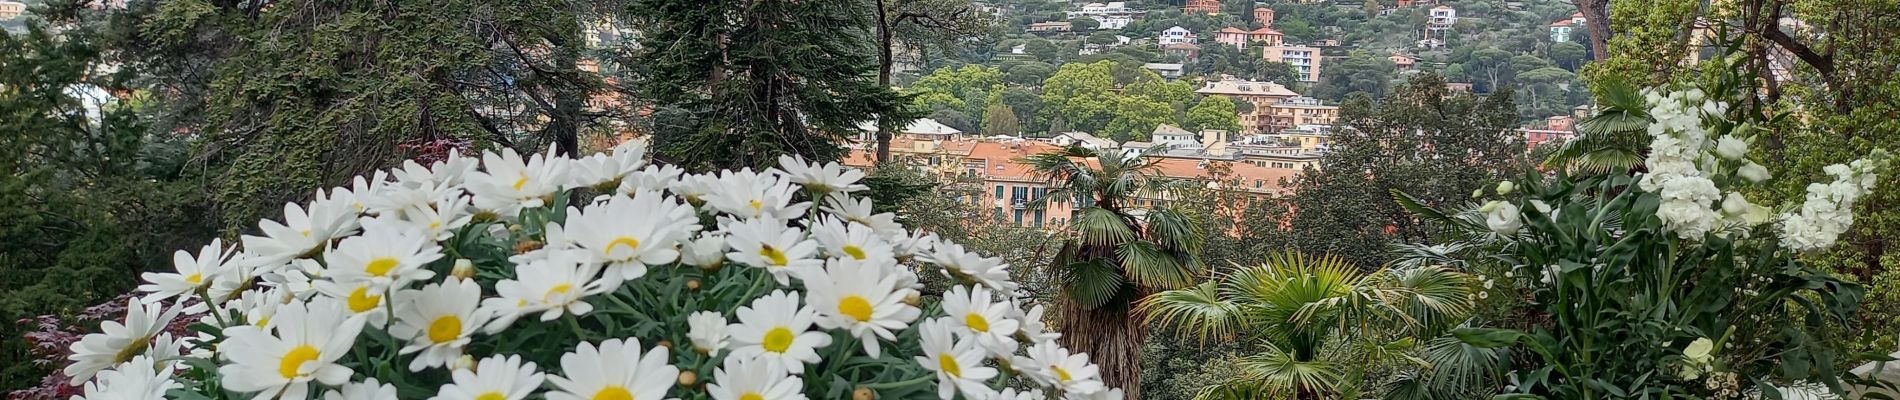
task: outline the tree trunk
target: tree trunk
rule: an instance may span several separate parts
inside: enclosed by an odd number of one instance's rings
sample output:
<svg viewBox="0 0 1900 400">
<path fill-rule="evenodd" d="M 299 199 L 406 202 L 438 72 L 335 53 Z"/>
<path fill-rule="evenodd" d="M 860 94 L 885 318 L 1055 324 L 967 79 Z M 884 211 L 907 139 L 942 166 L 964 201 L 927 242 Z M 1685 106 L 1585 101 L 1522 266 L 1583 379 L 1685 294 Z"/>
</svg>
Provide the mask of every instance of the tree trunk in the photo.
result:
<svg viewBox="0 0 1900 400">
<path fill-rule="evenodd" d="M 1609 58 L 1608 43 L 1611 36 L 1609 9 L 1609 0 L 1575 0 L 1579 11 L 1583 14 L 1590 41 L 1593 60 L 1605 60 Z"/>
<path fill-rule="evenodd" d="M 1089 354 L 1089 360 L 1099 365 L 1102 379 L 1109 387 L 1123 389 L 1127 399 L 1138 399 L 1142 398 L 1140 357 L 1148 329 L 1147 325 L 1127 307 L 1108 306 L 1095 310 L 1088 310 L 1066 295 L 1059 300 L 1061 339 L 1062 344 L 1072 352 Z"/>
<path fill-rule="evenodd" d="M 552 137 L 557 153 L 568 158 L 575 158 L 578 153 L 578 132 L 580 124 L 579 119 L 585 105 L 585 86 L 579 82 L 580 72 L 577 65 L 580 50 L 571 43 L 557 42 L 552 43 L 556 47 L 553 68 L 566 76 L 556 80 L 547 86 L 554 91 L 554 109 L 545 132 Z"/>
<path fill-rule="evenodd" d="M 879 57 L 878 83 L 880 87 L 889 87 L 891 83 L 894 58 L 892 53 L 893 33 L 890 26 L 891 22 L 888 17 L 887 0 L 877 0 L 875 5 L 876 33 L 878 37 Z M 891 128 L 887 126 L 890 122 L 889 116 L 884 113 L 879 113 L 876 118 L 874 137 L 876 142 L 875 162 L 880 165 L 889 160 L 890 154 Z"/>
</svg>

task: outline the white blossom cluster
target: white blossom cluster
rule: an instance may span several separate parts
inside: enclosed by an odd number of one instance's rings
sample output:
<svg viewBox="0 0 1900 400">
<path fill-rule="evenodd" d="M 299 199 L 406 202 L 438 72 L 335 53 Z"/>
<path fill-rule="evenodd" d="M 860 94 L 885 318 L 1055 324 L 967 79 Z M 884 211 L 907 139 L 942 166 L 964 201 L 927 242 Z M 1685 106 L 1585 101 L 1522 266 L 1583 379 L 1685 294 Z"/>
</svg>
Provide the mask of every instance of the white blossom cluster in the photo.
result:
<svg viewBox="0 0 1900 400">
<path fill-rule="evenodd" d="M 1880 174 L 1890 164 L 1890 154 L 1877 148 L 1868 157 L 1845 164 L 1836 164 L 1825 167 L 1823 171 L 1835 178 L 1831 183 L 1810 183 L 1806 190 L 1805 201 L 1799 209 L 1786 211 L 1779 218 L 1780 238 L 1789 248 L 1798 251 L 1809 251 L 1825 249 L 1835 243 L 1840 235 L 1846 232 L 1853 223 L 1852 209 L 1856 200 L 1872 191 L 1878 182 Z"/>
<path fill-rule="evenodd" d="M 1646 89 L 1644 93 L 1653 121 L 1647 129 L 1652 138 L 1649 155 L 1644 162 L 1649 171 L 1638 183 L 1646 191 L 1658 193 L 1662 200 L 1657 212 L 1666 229 L 1684 239 L 1698 240 L 1714 229 L 1719 216 L 1712 206 L 1722 198 L 1722 194 L 1704 170 L 1713 170 L 1718 163 L 1716 154 L 1707 150 L 1717 144 L 1708 137 L 1702 125 L 1704 115 L 1720 117 L 1725 112 L 1728 104 L 1704 97 L 1700 90 L 1663 93 Z"/>
<path fill-rule="evenodd" d="M 520 318 L 548 321 L 591 313 L 656 268 L 757 268 L 770 275 L 771 286 L 733 310 L 702 310 L 685 317 L 692 350 L 723 359 L 704 390 L 719 400 L 805 399 L 802 378 L 839 331 L 859 342 L 849 354 L 880 358 L 901 331 L 918 329 L 921 351 L 904 354 L 935 375 L 943 399 L 1031 398 L 1037 392 L 995 391 L 989 381 L 1006 370 L 1066 399 L 1120 399 L 1122 391 L 1104 386 L 1097 366 L 1055 343 L 1039 305 L 1025 309 L 1005 263 L 897 224 L 892 213 L 874 213 L 869 199 L 855 197 L 863 172 L 784 156 L 777 170 L 687 174 L 675 166 L 646 165 L 644 143 L 634 142 L 608 153 L 570 160 L 549 152 L 524 158 L 509 149 L 475 158 L 454 154 L 427 167 L 414 163 L 322 192 L 308 205 L 286 204 L 283 220 L 261 220 L 259 236 L 243 236 L 241 249 L 214 241 L 196 254 L 177 252 L 174 273 L 147 273 L 125 322 L 109 322 L 73 346 L 72 384 L 87 384 L 83 399 L 158 399 L 180 385 L 173 373 L 190 365 L 172 360 L 195 357 L 217 365 L 218 386 L 262 399 L 306 399 L 323 390 L 327 400 L 396 399 L 395 387 L 341 363 L 375 330 L 399 340 L 407 371 L 451 370 L 433 400 L 660 399 L 686 378 L 657 338 L 626 337 L 564 345 L 559 365 L 538 366 L 512 354 L 493 354 L 477 360 L 466 354 L 472 341 L 507 336 Z M 551 206 L 563 192 L 579 187 L 605 193 L 580 207 L 567 207 L 565 222 L 546 222 L 544 241 L 532 242 L 517 236 L 527 211 Z M 483 266 L 451 255 L 450 242 L 468 235 L 508 238 L 514 255 Z M 943 295 L 941 316 L 918 308 L 918 273 L 899 260 L 915 260 L 961 282 Z M 175 339 L 161 329 L 183 313 L 223 332 Z M 511 270 L 487 289 L 471 277 L 497 268 Z M 799 201 L 801 191 L 824 204 Z"/>
</svg>

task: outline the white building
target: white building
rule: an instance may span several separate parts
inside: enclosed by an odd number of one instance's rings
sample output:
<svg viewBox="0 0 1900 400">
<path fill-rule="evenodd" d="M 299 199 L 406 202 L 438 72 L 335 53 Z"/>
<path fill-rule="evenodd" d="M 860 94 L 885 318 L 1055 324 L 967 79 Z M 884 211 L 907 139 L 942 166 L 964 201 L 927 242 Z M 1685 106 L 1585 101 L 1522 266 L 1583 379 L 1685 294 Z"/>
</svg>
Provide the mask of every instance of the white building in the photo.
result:
<svg viewBox="0 0 1900 400">
<path fill-rule="evenodd" d="M 1190 44 L 1199 42 L 1196 36 L 1192 31 L 1179 26 L 1175 26 L 1162 31 L 1157 38 L 1157 45 L 1184 44 Z"/>
<path fill-rule="evenodd" d="M 1320 66 L 1323 59 L 1319 48 L 1306 46 L 1270 46 L 1263 48 L 1262 56 L 1265 60 L 1269 61 L 1286 63 L 1295 67 L 1299 75 L 1298 80 L 1302 82 L 1317 82 L 1320 78 Z"/>
<path fill-rule="evenodd" d="M 1434 7 L 1430 10 L 1428 23 L 1426 27 L 1427 37 L 1438 38 L 1443 38 L 1448 31 L 1456 24 L 1458 17 L 1455 9 L 1449 6 L 1442 5 Z"/>
<path fill-rule="evenodd" d="M 1122 29 L 1134 20 L 1142 11 L 1127 7 L 1125 2 L 1119 2 L 1096 3 L 1089 3 L 1083 6 L 1077 11 L 1067 11 L 1068 18 L 1090 18 L 1100 22 L 1098 29 Z"/>
<path fill-rule="evenodd" d="M 1120 146 L 1112 140 L 1097 137 L 1085 132 L 1080 132 L 1072 131 L 1060 134 L 1050 139 L 1050 143 L 1060 146 L 1078 146 L 1094 150 L 1112 150 L 1116 149 Z"/>
<path fill-rule="evenodd" d="M 1552 23 L 1549 27 L 1552 42 L 1558 43 L 1569 42 L 1573 32 L 1578 29 L 1583 29 L 1586 20 L 1582 14 L 1578 12 L 1566 19 L 1559 20 Z"/>
<path fill-rule="evenodd" d="M 1182 76 L 1184 71 L 1184 65 L 1177 63 L 1145 63 L 1143 67 L 1155 72 L 1165 78 L 1170 79 L 1176 79 Z"/>
</svg>

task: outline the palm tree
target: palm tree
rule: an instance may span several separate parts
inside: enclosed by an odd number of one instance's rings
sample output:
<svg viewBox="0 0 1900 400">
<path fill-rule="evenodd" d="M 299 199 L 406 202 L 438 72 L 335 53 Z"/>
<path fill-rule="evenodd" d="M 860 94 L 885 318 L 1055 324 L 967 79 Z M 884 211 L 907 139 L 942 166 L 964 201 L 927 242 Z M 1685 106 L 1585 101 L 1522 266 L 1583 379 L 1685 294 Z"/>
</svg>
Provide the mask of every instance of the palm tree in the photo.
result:
<svg viewBox="0 0 1900 400">
<path fill-rule="evenodd" d="M 1650 138 L 1644 130 L 1651 121 L 1643 95 L 1637 88 L 1619 79 L 1606 79 L 1597 86 L 1601 95 L 1598 99 L 1602 108 L 1594 115 L 1578 124 L 1576 130 L 1579 135 L 1550 154 L 1545 161 L 1546 167 L 1569 168 L 1586 172 L 1601 173 L 1612 171 L 1629 171 L 1641 166 Z"/>
<path fill-rule="evenodd" d="M 1353 398 L 1367 368 L 1394 359 L 1424 364 L 1410 353 L 1421 338 L 1439 337 L 1467 317 L 1474 307 L 1470 277 L 1440 266 L 1399 270 L 1385 269 L 1363 274 L 1356 266 L 1337 256 L 1310 257 L 1293 252 L 1270 255 L 1263 265 L 1239 268 L 1219 279 L 1186 288 L 1159 292 L 1141 301 L 1138 310 L 1148 320 L 1203 340 L 1238 340 L 1249 354 L 1238 355 L 1239 375 L 1201 391 L 1199 399 L 1300 398 Z"/>
<path fill-rule="evenodd" d="M 1161 145 L 1135 157 L 1071 147 L 1061 152 L 1031 155 L 1024 159 L 1052 190 L 1034 206 L 1047 201 L 1072 201 L 1076 207 L 1063 246 L 1050 265 L 1051 276 L 1062 292 L 1056 307 L 1065 347 L 1086 353 L 1100 366 L 1104 382 L 1124 390 L 1130 398 L 1140 398 L 1140 372 L 1139 353 L 1147 335 L 1147 323 L 1132 315 L 1134 302 L 1150 292 L 1190 286 L 1204 269 L 1197 255 L 1202 243 L 1203 229 L 1189 214 L 1168 206 L 1138 206 L 1137 198 L 1159 198 L 1176 184 L 1160 176 L 1150 153 L 1166 149 Z"/>
</svg>

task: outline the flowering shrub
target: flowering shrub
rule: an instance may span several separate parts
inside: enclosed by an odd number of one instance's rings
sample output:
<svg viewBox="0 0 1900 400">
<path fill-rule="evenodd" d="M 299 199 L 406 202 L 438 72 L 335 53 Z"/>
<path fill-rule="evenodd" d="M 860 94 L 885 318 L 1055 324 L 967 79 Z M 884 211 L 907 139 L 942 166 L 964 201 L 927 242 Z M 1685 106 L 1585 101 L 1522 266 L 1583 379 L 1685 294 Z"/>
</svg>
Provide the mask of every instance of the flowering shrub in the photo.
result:
<svg viewBox="0 0 1900 400">
<path fill-rule="evenodd" d="M 71 346 L 73 363 L 63 370 L 89 399 L 259 398 L 519 400 L 525 398 L 616 400 L 672 398 L 738 400 L 825 398 L 1024 398 L 1115 399 L 1121 391 L 1105 387 L 1086 354 L 1073 354 L 1054 343 L 1039 306 L 1026 309 L 1002 262 L 895 224 L 893 214 L 873 214 L 858 171 L 782 156 L 779 169 L 695 175 L 672 166 L 646 165 L 638 142 L 573 161 L 544 153 L 525 159 L 510 150 L 476 159 L 453 153 L 427 167 L 415 162 L 322 192 L 308 205 L 287 204 L 283 219 L 260 221 L 260 236 L 244 236 L 239 247 L 214 241 L 195 254 L 178 251 L 174 273 L 148 273 L 123 322 L 110 322 Z M 957 281 L 938 299 L 920 297 L 919 270 Z M 158 330 L 175 319 L 193 320 L 189 338 Z M 566 206 L 569 196 L 593 194 L 579 207 Z"/>
<path fill-rule="evenodd" d="M 1804 204 L 1776 209 L 1750 201 L 1743 192 L 1769 179 L 1766 169 L 1747 157 L 1757 111 L 1732 112 L 1724 101 L 1693 89 L 1670 92 L 1647 90 L 1635 98 L 1649 119 L 1645 172 L 1539 176 L 1499 184 L 1494 199 L 1475 209 L 1454 213 L 1425 208 L 1401 195 L 1401 201 L 1421 216 L 1443 222 L 1464 238 L 1460 244 L 1433 247 L 1465 253 L 1429 256 L 1478 260 L 1472 264 L 1502 264 L 1505 289 L 1520 292 L 1545 322 L 1530 331 L 1470 328 L 1455 332 L 1464 342 L 1481 347 L 1523 346 L 1543 363 L 1514 373 L 1508 391 L 1552 398 L 1648 398 L 1689 396 L 1713 399 L 1740 398 L 1751 393 L 1770 398 L 1818 389 L 1840 393 L 1842 354 L 1827 342 L 1832 326 L 1847 322 L 1861 301 L 1863 289 L 1796 260 L 1796 255 L 1829 247 L 1852 223 L 1853 202 L 1870 191 L 1890 162 L 1888 153 L 1878 150 L 1861 161 L 1826 167 L 1834 182 L 1812 184 Z"/>
</svg>

